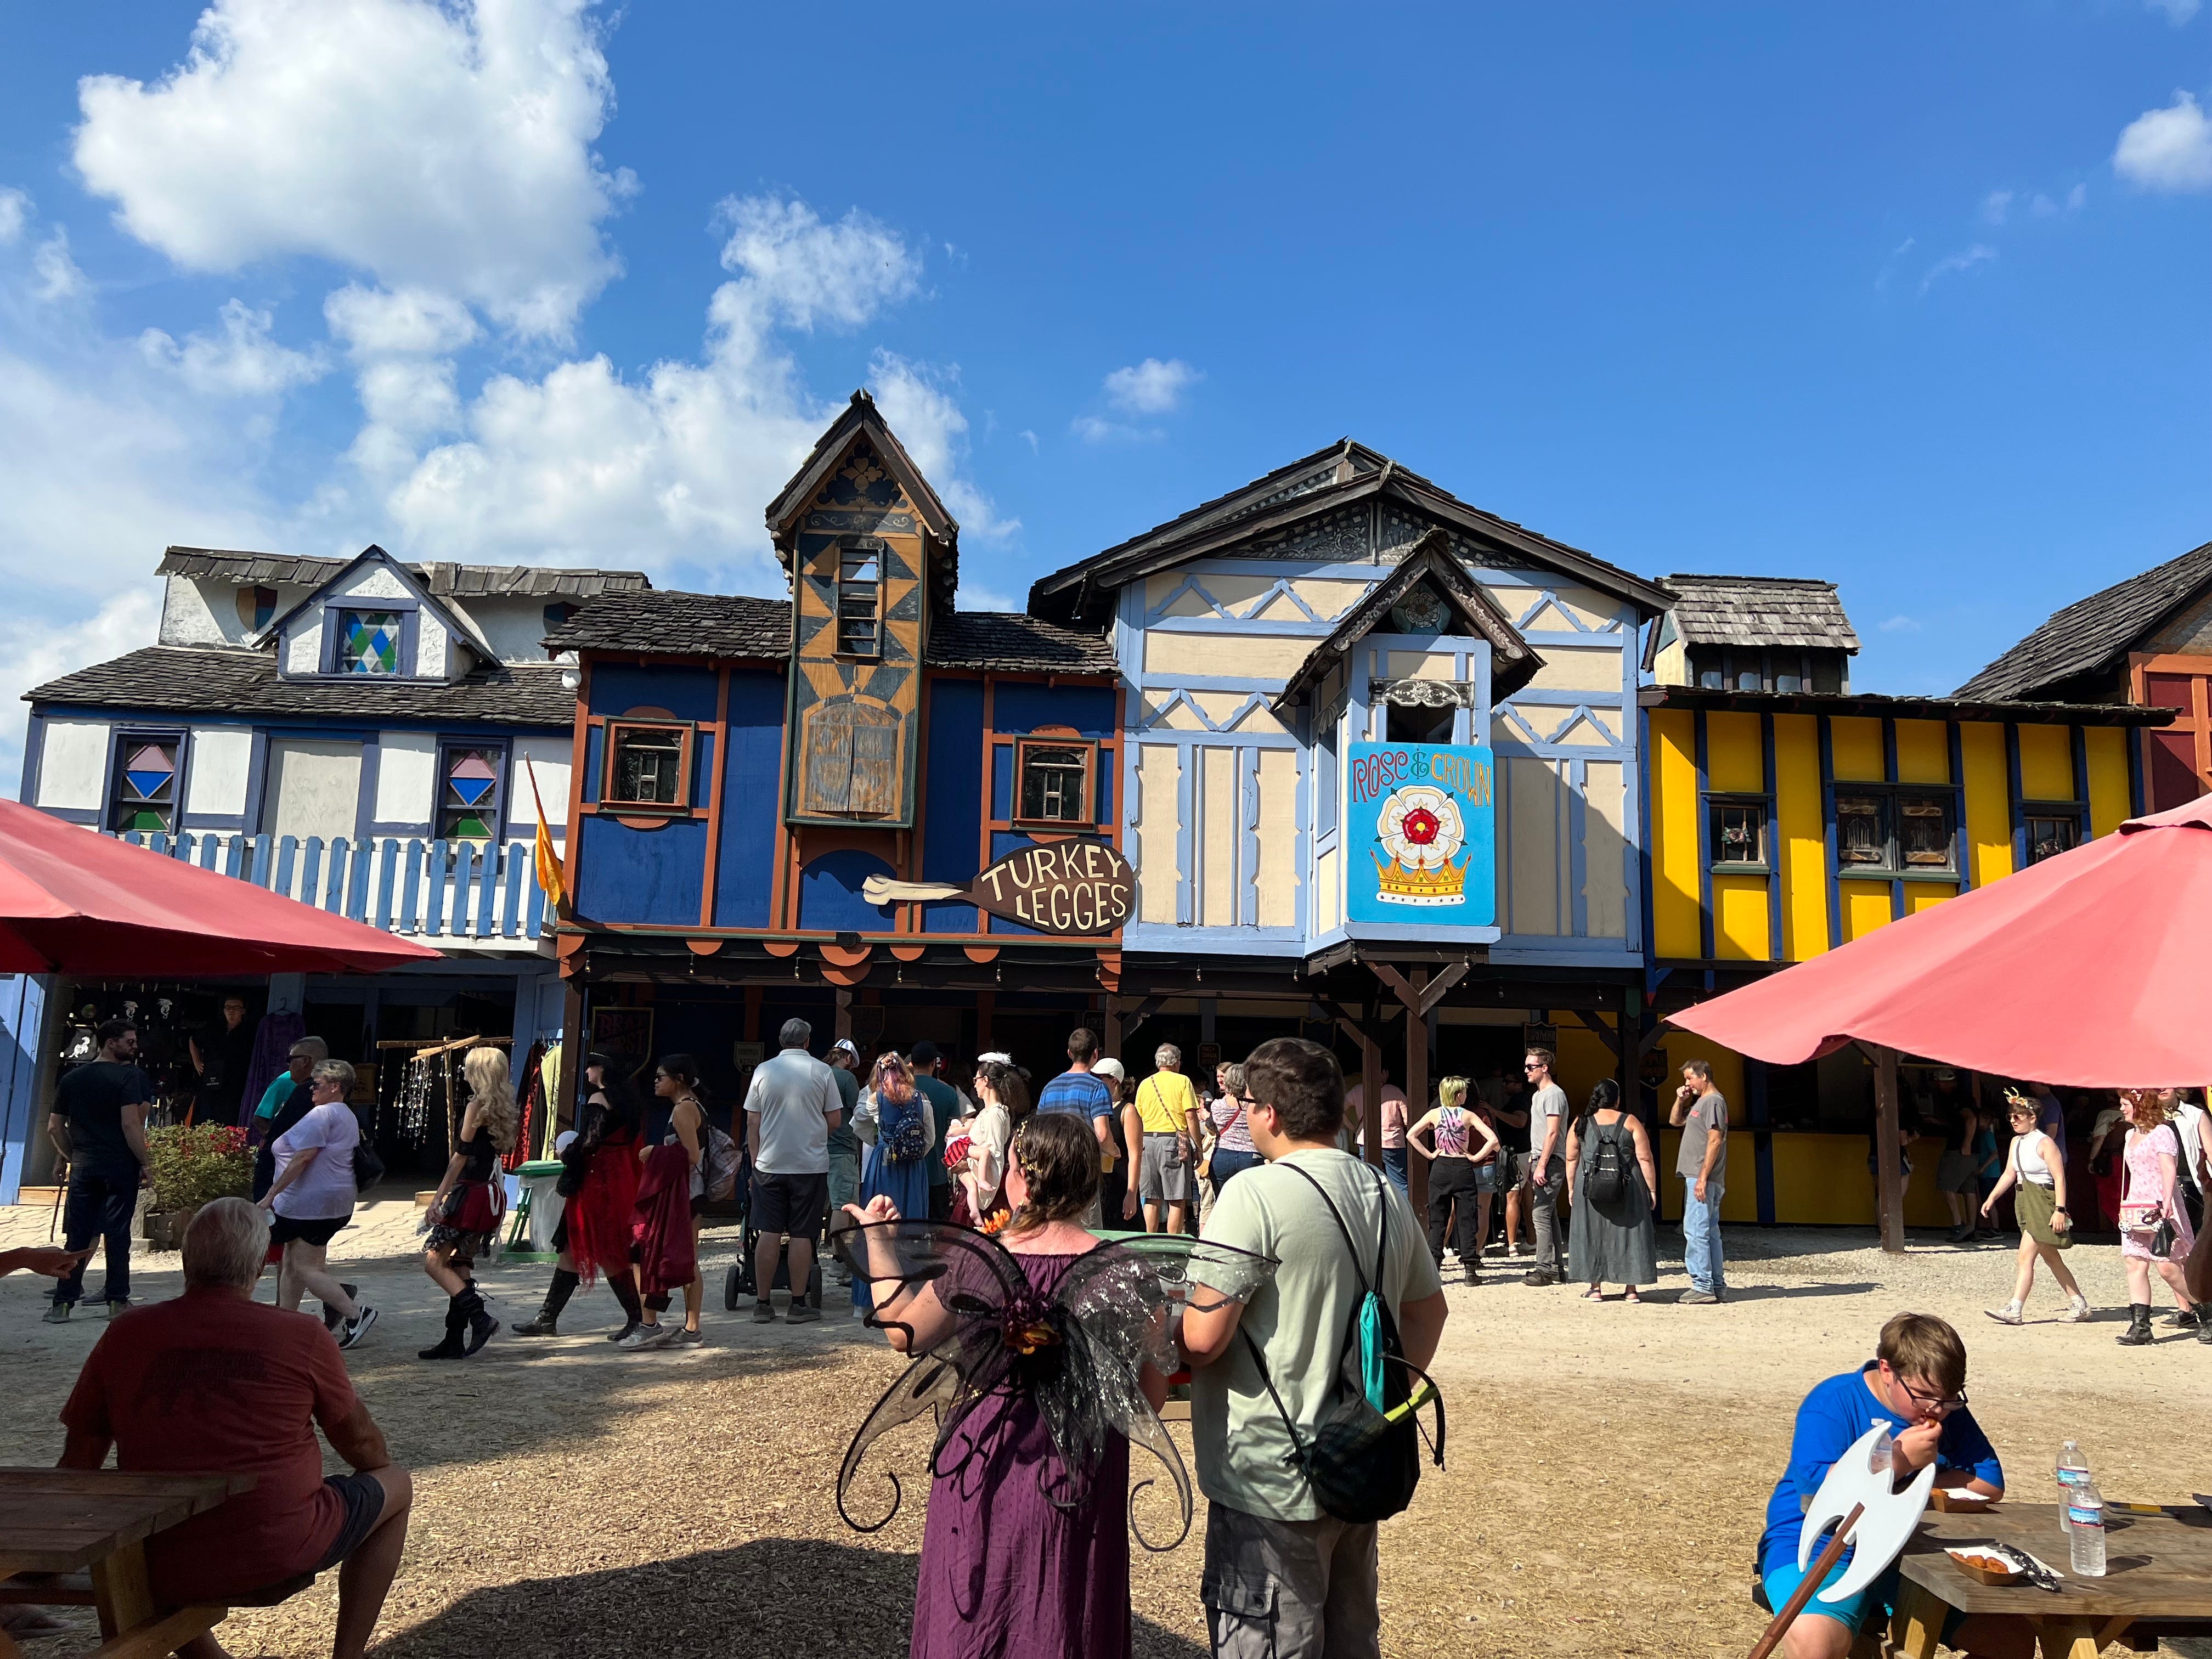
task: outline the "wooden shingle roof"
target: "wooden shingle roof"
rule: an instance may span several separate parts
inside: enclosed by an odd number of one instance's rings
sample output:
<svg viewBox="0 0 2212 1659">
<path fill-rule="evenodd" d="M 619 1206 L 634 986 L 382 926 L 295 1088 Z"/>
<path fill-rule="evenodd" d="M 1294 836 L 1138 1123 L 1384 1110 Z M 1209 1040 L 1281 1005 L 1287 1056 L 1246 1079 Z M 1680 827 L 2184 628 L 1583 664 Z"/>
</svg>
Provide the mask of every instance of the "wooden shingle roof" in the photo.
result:
<svg viewBox="0 0 2212 1659">
<path fill-rule="evenodd" d="M 1856 653 L 1861 643 L 1844 610 L 1834 583 L 1810 579 L 1705 574 L 1673 574 L 1663 580 L 1677 597 L 1673 610 L 1675 631 L 1686 644 L 1840 649 Z"/>
<path fill-rule="evenodd" d="M 273 651 L 250 648 L 155 646 L 78 671 L 24 694 L 33 704 L 104 708 L 181 714 L 216 714 L 344 720 L 403 720 L 568 728 L 574 719 L 575 695 L 562 684 L 559 665 L 485 664 L 455 683 L 377 676 L 289 679 L 279 676 Z"/>
<path fill-rule="evenodd" d="M 649 589 L 649 579 L 641 571 L 532 566 L 479 566 L 434 562 L 403 567 L 438 598 L 516 597 L 582 599 L 604 593 Z M 223 580 L 237 586 L 277 585 L 318 586 L 354 562 L 347 559 L 173 546 L 167 548 L 155 574 Z"/>
<path fill-rule="evenodd" d="M 1958 696 L 2012 701 L 2030 698 L 2069 681 L 2109 671 L 2136 644 L 2175 611 L 2212 586 L 2212 543 L 2207 543 L 2180 556 L 2063 608 L 1960 687 Z"/>
</svg>

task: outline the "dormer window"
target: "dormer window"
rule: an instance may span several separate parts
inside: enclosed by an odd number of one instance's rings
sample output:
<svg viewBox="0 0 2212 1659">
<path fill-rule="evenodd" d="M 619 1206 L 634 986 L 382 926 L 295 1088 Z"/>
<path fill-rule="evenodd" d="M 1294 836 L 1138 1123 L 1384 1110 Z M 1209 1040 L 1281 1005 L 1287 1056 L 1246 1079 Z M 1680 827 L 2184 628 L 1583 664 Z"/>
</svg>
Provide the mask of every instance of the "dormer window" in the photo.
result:
<svg viewBox="0 0 2212 1659">
<path fill-rule="evenodd" d="M 871 538 L 848 543 L 840 550 L 836 592 L 837 653 L 873 659 L 882 654 L 881 603 L 883 589 L 882 544 Z"/>
<path fill-rule="evenodd" d="M 389 676 L 399 674 L 403 615 L 400 611 L 347 608 L 336 611 L 336 672 L 345 674 Z"/>
</svg>

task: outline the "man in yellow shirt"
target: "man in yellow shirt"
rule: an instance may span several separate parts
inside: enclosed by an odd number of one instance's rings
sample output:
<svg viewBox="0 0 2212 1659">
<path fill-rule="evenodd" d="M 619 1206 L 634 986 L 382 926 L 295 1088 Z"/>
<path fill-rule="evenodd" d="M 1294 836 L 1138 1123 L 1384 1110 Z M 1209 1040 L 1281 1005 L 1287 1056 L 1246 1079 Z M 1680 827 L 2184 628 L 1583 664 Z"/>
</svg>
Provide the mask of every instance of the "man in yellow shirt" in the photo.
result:
<svg viewBox="0 0 2212 1659">
<path fill-rule="evenodd" d="M 1124 1113 L 1123 1127 L 1131 1148 L 1142 1147 L 1135 1160 L 1146 1231 L 1182 1233 L 1191 1192 L 1193 1151 L 1200 1137 L 1200 1109 L 1195 1091 L 1189 1079 L 1181 1073 L 1182 1051 L 1174 1044 L 1163 1044 L 1155 1051 L 1156 1071 L 1143 1080 Z"/>
</svg>

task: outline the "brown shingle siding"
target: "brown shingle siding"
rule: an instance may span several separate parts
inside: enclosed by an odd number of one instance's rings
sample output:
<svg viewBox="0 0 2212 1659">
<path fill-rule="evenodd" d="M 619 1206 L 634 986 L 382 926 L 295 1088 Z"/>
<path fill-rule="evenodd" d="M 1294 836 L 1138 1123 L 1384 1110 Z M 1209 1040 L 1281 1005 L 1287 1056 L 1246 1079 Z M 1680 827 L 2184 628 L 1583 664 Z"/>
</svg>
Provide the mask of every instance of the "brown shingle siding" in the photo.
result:
<svg viewBox="0 0 2212 1659">
<path fill-rule="evenodd" d="M 1843 608 L 1834 583 L 1807 579 L 1674 574 L 1663 581 L 1678 597 L 1673 610 L 1676 631 L 1686 644 L 1857 650 L 1861 643 Z"/>
</svg>

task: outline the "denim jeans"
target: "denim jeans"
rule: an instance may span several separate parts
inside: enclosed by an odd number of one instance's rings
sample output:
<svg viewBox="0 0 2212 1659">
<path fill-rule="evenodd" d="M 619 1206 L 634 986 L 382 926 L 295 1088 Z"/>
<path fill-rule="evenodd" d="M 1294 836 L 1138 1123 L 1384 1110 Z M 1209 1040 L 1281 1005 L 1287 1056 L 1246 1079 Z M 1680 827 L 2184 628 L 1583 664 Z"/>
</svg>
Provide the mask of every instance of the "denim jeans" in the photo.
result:
<svg viewBox="0 0 2212 1659">
<path fill-rule="evenodd" d="M 1386 1146 L 1382 1149 L 1382 1166 L 1387 1178 L 1395 1186 L 1401 1195 L 1410 1198 L 1408 1164 L 1409 1153 L 1405 1146 Z"/>
<path fill-rule="evenodd" d="M 105 1279 L 101 1300 L 122 1300 L 130 1297 L 131 1231 L 141 1184 L 135 1169 L 130 1176 L 74 1171 L 68 1184 L 64 1219 L 64 1248 L 71 1251 L 83 1249 L 97 1237 L 105 1240 Z M 52 1298 L 56 1303 L 74 1304 L 82 1297 L 83 1263 L 57 1284 Z"/>
<path fill-rule="evenodd" d="M 1547 1181 L 1540 1184 L 1534 1182 L 1535 1153 L 1518 1154 L 1525 1204 L 1532 1218 L 1535 1243 L 1532 1271 L 1547 1272 L 1564 1278 L 1567 1271 L 1566 1252 L 1558 1212 L 1558 1202 L 1565 1172 L 1564 1159 L 1556 1152 L 1545 1167 Z"/>
<path fill-rule="evenodd" d="M 1715 1293 L 1725 1287 L 1722 1247 L 1717 1216 L 1724 1193 L 1719 1185 L 1708 1182 L 1709 1200 L 1701 1202 L 1695 1197 L 1696 1178 L 1684 1176 L 1684 1206 L 1681 1221 L 1686 1269 L 1694 1289 Z"/>
</svg>

